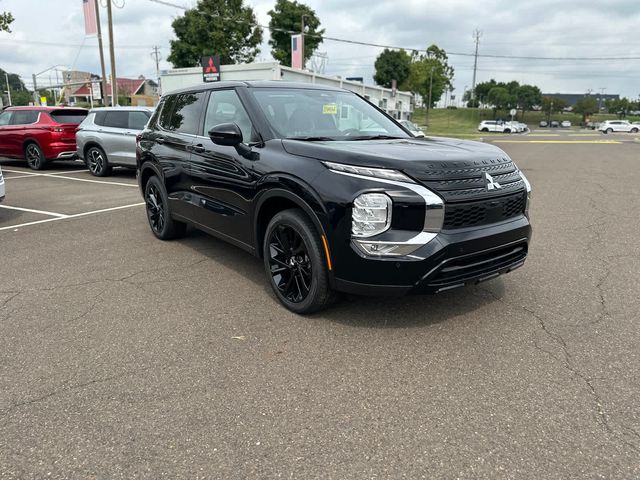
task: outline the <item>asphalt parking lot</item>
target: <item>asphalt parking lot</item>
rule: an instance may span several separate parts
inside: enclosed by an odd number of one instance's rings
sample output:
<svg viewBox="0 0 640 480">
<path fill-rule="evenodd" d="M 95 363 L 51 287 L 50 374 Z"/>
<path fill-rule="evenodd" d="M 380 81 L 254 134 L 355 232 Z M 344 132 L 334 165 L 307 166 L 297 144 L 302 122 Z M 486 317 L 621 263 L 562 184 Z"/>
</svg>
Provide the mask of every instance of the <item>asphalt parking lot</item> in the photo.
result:
<svg viewBox="0 0 640 480">
<path fill-rule="evenodd" d="M 640 478 L 640 223 L 640 143 L 631 135 L 535 130 L 530 135 L 490 137 L 523 168 L 535 189 L 531 214 L 535 232 L 526 266 L 480 286 L 440 294 L 392 299 L 349 298 L 317 316 L 299 317 L 287 311 L 273 299 L 259 259 L 196 231 L 180 241 L 160 242 L 151 235 L 133 173 L 125 170 L 98 181 L 74 162 L 54 164 L 41 174 L 32 172 L 19 162 L 1 161 L 8 195 L 0 208 L 0 478 L 467 478 L 471 479 Z"/>
</svg>

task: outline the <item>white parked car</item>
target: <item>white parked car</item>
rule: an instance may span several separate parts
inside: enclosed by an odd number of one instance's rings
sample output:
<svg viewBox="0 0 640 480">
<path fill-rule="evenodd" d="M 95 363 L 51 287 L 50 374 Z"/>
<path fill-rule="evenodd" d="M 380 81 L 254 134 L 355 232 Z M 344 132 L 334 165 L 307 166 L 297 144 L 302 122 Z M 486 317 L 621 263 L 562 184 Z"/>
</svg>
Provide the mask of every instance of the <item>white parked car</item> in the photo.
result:
<svg viewBox="0 0 640 480">
<path fill-rule="evenodd" d="M 4 200 L 5 196 L 5 185 L 4 178 L 2 174 L 1 167 L 0 170 L 0 202 L 2 202 Z"/>
<path fill-rule="evenodd" d="M 408 120 L 400 120 L 399 123 L 405 128 L 415 137 L 425 137 L 425 135 L 423 129 L 414 123 Z"/>
<path fill-rule="evenodd" d="M 570 128 L 572 125 L 570 121 L 566 120 L 565 120 L 561 122 L 561 127 L 564 128 Z"/>
<path fill-rule="evenodd" d="M 502 122 L 485 120 L 481 122 L 478 126 L 478 131 L 485 132 L 511 133 L 517 131 L 515 128 L 507 123 Z"/>
<path fill-rule="evenodd" d="M 640 125 L 634 125 L 627 121 L 623 120 L 608 120 L 601 123 L 599 127 L 599 130 L 605 133 L 621 132 L 628 133 L 637 133 L 640 129 Z"/>
</svg>

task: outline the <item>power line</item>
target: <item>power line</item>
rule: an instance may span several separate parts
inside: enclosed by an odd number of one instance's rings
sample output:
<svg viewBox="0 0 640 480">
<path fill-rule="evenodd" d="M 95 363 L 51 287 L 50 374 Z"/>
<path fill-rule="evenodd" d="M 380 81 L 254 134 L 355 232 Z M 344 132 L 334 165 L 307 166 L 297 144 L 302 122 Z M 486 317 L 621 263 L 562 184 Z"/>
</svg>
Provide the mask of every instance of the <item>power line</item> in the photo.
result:
<svg viewBox="0 0 640 480">
<path fill-rule="evenodd" d="M 640 60 L 640 56 L 622 56 L 600 57 L 556 57 L 534 56 L 500 55 L 498 54 L 477 54 L 478 57 L 485 58 L 497 58 L 517 60 L 539 60 L 562 61 L 600 61 L 623 60 Z M 366 46 L 396 50 L 414 51 L 420 53 L 427 53 L 427 49 L 404 47 L 367 42 L 314 34 L 304 33 L 305 36 L 331 41 L 355 45 Z M 253 27 L 258 27 L 263 29 L 292 34 L 298 34 L 301 32 L 285 29 L 272 27 L 239 19 L 203 12 L 201 14 L 216 18 L 243 24 Z M 148 0 L 150 2 L 187 11 L 188 7 L 170 2 L 166 0 Z M 455 52 L 445 50 L 448 56 L 456 56 L 475 57 L 477 53 Z"/>
</svg>

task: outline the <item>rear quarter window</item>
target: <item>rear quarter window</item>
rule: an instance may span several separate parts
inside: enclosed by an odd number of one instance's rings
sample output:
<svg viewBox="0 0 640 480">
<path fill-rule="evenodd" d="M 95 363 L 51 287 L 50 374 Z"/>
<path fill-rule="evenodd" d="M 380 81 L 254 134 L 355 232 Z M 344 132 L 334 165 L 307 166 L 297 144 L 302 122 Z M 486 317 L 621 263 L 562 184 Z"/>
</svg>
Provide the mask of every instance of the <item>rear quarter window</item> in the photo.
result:
<svg viewBox="0 0 640 480">
<path fill-rule="evenodd" d="M 56 110 L 49 112 L 49 115 L 53 121 L 63 124 L 74 124 L 78 125 L 85 119 L 89 112 L 82 110 L 78 110 L 66 109 L 64 110 Z"/>
</svg>

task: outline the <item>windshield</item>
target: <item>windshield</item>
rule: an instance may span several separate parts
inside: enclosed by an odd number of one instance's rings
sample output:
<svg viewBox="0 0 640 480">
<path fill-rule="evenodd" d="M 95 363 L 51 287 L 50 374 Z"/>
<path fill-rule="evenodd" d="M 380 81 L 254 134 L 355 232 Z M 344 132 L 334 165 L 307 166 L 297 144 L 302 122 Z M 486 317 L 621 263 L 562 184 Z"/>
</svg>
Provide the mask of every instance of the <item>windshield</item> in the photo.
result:
<svg viewBox="0 0 640 480">
<path fill-rule="evenodd" d="M 358 140 L 374 138 L 411 138 L 387 116 L 356 95 L 350 92 L 308 89 L 255 88 L 250 89 L 274 131 L 281 138 L 308 140 Z"/>
</svg>

